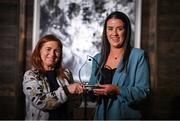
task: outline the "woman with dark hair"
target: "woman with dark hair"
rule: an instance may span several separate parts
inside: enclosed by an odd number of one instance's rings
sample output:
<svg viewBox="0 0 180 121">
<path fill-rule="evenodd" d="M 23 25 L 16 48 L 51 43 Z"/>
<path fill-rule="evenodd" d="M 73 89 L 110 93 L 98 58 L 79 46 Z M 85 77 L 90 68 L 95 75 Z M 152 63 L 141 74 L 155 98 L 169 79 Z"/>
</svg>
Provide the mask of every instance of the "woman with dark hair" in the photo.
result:
<svg viewBox="0 0 180 121">
<path fill-rule="evenodd" d="M 68 110 L 68 108 L 69 100 L 72 99 L 72 94 L 80 94 L 84 91 L 84 86 L 78 83 L 75 83 L 72 76 L 71 72 L 68 70 L 63 68 L 62 63 L 62 46 L 63 48 L 61 41 L 53 35 L 47 35 L 43 37 L 42 37 L 37 44 L 31 56 L 30 61 L 32 67 L 30 70 L 26 71 L 24 75 L 23 86 L 23 90 L 26 97 L 26 119 L 29 120 L 45 120 L 70 119 L 69 115 L 68 114 L 73 110 Z"/>
<path fill-rule="evenodd" d="M 91 85 L 95 85 L 99 88 L 94 88 L 93 91 L 94 95 L 98 97 L 98 101 L 95 114 L 94 119 L 99 120 L 110 120 L 133 119 L 140 119 L 141 115 L 140 111 L 132 108 L 134 105 L 144 99 L 148 95 L 150 91 L 149 76 L 149 70 L 147 61 L 143 50 L 131 47 L 130 43 L 131 37 L 131 24 L 129 18 L 125 14 L 121 12 L 115 11 L 108 16 L 105 21 L 102 38 L 102 45 L 101 52 L 94 57 L 93 61 L 92 72 L 91 77 L 89 83 Z"/>
</svg>

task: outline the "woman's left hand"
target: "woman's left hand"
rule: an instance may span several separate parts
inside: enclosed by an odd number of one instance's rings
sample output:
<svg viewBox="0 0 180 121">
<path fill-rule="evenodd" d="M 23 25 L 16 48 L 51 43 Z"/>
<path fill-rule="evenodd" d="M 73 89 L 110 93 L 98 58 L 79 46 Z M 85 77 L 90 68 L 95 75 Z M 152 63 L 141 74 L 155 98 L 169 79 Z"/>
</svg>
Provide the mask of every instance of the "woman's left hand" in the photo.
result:
<svg viewBox="0 0 180 121">
<path fill-rule="evenodd" d="M 106 84 L 100 85 L 102 84 L 97 84 L 98 88 L 93 89 L 95 95 L 103 95 L 114 94 L 118 95 L 120 92 L 118 87 L 114 85 L 110 84 Z"/>
</svg>

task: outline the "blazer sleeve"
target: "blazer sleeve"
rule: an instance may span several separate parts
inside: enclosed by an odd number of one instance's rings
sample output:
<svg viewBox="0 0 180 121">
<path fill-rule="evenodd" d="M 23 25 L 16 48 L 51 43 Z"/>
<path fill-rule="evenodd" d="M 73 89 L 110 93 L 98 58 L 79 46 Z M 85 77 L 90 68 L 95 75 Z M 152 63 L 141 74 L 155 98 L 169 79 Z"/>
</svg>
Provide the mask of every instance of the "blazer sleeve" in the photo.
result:
<svg viewBox="0 0 180 121">
<path fill-rule="evenodd" d="M 127 76 L 127 80 L 124 81 L 128 81 L 128 85 L 125 84 L 120 86 L 120 97 L 123 97 L 123 101 L 124 101 L 129 104 L 130 104 L 143 100 L 148 94 L 149 96 L 150 91 L 150 87 L 149 72 L 149 66 L 146 58 L 144 54 L 144 51 L 138 51 L 138 54 L 134 54 L 134 56 L 132 56 L 130 61 L 128 62 L 130 63 L 128 69 L 129 67 L 128 71 L 129 71 Z"/>
<path fill-rule="evenodd" d="M 39 109 L 45 110 L 49 110 L 54 109 L 58 106 L 63 103 L 67 100 L 67 97 L 61 85 L 56 91 L 50 92 L 49 89 L 48 85 L 44 80 L 44 78 L 39 78 L 39 76 L 32 71 L 28 71 L 24 74 L 23 85 L 23 91 L 26 97 L 26 101 L 27 100 L 34 106 Z"/>
</svg>

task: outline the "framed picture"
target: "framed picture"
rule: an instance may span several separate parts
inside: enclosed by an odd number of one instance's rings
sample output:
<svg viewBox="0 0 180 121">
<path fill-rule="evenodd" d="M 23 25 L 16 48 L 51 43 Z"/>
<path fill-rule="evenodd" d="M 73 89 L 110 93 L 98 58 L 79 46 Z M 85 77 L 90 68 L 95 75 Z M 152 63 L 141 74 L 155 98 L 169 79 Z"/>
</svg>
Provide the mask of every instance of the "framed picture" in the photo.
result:
<svg viewBox="0 0 180 121">
<path fill-rule="evenodd" d="M 135 47 L 140 48 L 140 44 L 141 20 L 141 0 L 34 0 L 34 7 L 33 40 L 33 49 L 39 39 L 39 38 L 47 34 L 54 34 L 62 41 L 63 45 L 63 64 L 65 68 L 69 68 L 72 72 L 74 76 L 75 80 L 79 80 L 79 71 L 84 63 L 85 63 L 88 55 L 92 57 L 99 52 L 100 48 L 101 38 L 103 26 L 104 21 L 108 14 L 116 10 L 121 11 L 127 14 L 130 19 L 132 26 L 132 44 Z M 84 74 L 86 78 L 90 74 Z M 87 78 L 82 80 L 88 80 Z M 89 73 L 91 71 L 86 71 Z"/>
</svg>

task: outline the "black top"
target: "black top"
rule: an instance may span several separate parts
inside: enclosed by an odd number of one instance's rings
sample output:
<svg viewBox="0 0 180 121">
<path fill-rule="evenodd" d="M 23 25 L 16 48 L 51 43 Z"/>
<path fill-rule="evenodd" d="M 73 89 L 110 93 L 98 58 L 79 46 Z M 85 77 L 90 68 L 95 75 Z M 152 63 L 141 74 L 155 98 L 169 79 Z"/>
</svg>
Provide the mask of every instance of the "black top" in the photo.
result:
<svg viewBox="0 0 180 121">
<path fill-rule="evenodd" d="M 112 81 L 116 68 L 114 69 L 102 68 L 102 74 L 103 74 L 102 78 L 100 82 L 100 84 L 111 84 L 112 82 Z"/>
<path fill-rule="evenodd" d="M 68 119 L 67 108 L 67 103 L 64 103 L 62 104 L 57 108 L 53 110 L 49 110 L 49 120 L 63 120 Z M 48 82 L 50 86 L 50 90 L 51 92 L 57 90 L 59 88 L 59 84 L 57 83 L 56 76 L 56 72 L 53 70 L 49 70 L 51 71 L 46 71 L 46 76 L 48 80 Z"/>
<path fill-rule="evenodd" d="M 46 71 L 46 77 L 47 77 L 50 88 L 50 90 L 51 92 L 58 89 L 59 86 L 56 79 L 56 74 L 54 70 L 49 70 L 51 71 Z"/>
<path fill-rule="evenodd" d="M 102 69 L 102 74 L 103 74 L 102 78 L 100 82 L 100 84 L 112 84 L 113 77 L 116 70 L 116 67 L 115 69 L 103 68 Z M 103 99 L 104 101 L 103 100 L 104 104 L 104 113 L 103 111 L 104 115 L 104 120 L 108 119 L 107 118 L 107 113 L 106 115 L 107 111 L 107 106 L 110 96 L 109 95 L 107 96 L 100 96 L 99 104 L 100 102 L 101 104 Z"/>
</svg>

